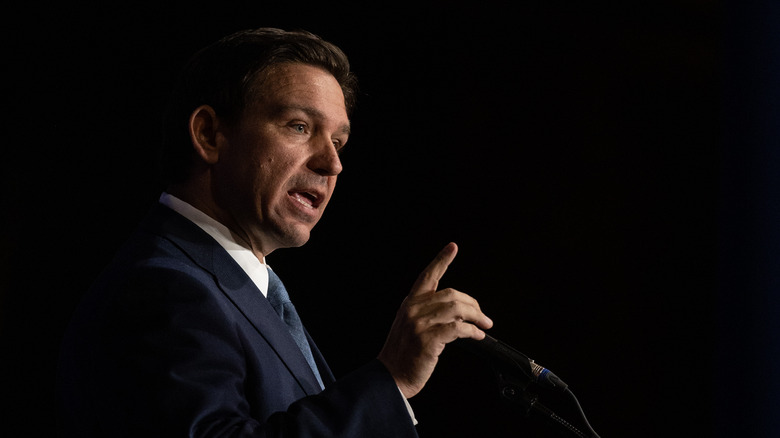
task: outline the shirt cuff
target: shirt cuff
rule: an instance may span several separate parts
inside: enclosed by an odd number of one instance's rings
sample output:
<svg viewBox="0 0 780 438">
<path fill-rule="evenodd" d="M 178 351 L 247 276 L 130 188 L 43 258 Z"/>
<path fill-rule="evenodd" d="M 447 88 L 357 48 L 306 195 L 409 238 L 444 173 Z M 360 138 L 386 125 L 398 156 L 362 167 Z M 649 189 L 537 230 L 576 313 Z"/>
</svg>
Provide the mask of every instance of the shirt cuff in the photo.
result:
<svg viewBox="0 0 780 438">
<path fill-rule="evenodd" d="M 408 400 L 403 394 L 399 386 L 399 392 L 406 406 L 408 413 L 413 424 L 415 427 L 418 423 L 412 408 Z"/>
</svg>

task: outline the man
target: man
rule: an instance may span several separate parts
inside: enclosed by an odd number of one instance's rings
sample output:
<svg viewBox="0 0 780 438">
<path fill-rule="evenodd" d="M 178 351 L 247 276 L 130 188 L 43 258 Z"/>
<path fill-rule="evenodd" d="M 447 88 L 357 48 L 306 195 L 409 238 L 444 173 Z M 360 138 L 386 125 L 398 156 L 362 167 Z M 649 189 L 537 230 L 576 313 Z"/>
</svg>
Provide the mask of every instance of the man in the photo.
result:
<svg viewBox="0 0 780 438">
<path fill-rule="evenodd" d="M 337 382 L 289 303 L 285 289 L 264 259 L 277 248 L 303 246 L 326 207 L 342 167 L 338 153 L 348 141 L 355 82 L 341 50 L 309 33 L 261 29 L 233 34 L 198 53 L 186 67 L 172 101 L 166 132 L 165 168 L 169 183 L 166 193 L 88 293 L 65 336 L 61 361 L 62 427 L 68 436 L 210 437 L 311 436 L 365 437 L 374 436 L 416 436 L 413 414 L 406 400 L 419 392 L 428 380 L 446 343 L 461 337 L 481 339 L 492 324 L 472 297 L 451 289 L 438 291 L 437 284 L 458 249 L 449 243 L 423 272 L 402 305 L 378 358 Z"/>
</svg>

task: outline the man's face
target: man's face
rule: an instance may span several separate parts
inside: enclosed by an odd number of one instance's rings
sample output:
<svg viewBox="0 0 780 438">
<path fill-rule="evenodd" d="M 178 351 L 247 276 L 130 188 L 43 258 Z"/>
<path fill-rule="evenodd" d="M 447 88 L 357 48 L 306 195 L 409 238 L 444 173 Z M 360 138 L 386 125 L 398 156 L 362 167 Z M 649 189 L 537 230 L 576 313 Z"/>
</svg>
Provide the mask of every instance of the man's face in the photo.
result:
<svg viewBox="0 0 780 438">
<path fill-rule="evenodd" d="M 213 168 L 212 181 L 220 210 L 228 216 L 222 219 L 232 230 L 250 243 L 255 250 L 267 255 L 276 248 L 301 246 L 308 240 L 311 230 L 321 217 L 335 187 L 337 176 L 343 169 L 337 152 L 346 144 L 349 134 L 349 123 L 341 87 L 333 76 L 320 68 L 302 64 L 284 64 L 275 68 L 267 76 L 254 102 L 250 103 L 239 123 L 226 130 L 223 139 L 225 147 L 220 150 L 219 160 Z"/>
</svg>

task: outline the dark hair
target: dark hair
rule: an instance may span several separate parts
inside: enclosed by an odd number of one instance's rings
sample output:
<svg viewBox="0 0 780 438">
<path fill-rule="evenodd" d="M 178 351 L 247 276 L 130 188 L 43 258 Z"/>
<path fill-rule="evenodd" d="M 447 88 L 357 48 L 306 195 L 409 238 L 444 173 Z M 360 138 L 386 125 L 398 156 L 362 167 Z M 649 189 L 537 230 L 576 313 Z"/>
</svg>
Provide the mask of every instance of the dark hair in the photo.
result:
<svg viewBox="0 0 780 438">
<path fill-rule="evenodd" d="M 320 67 L 331 73 L 342 87 L 347 113 L 351 115 L 356 99 L 357 79 L 350 70 L 349 61 L 341 49 L 313 34 L 303 31 L 287 31 L 270 28 L 262 28 L 237 32 L 221 39 L 196 53 L 185 66 L 173 91 L 163 124 L 163 144 L 161 160 L 161 176 L 166 184 L 184 181 L 188 177 L 193 162 L 194 152 L 189 135 L 188 124 L 191 113 L 200 105 L 210 105 L 218 116 L 229 122 L 238 121 L 256 89 L 259 80 L 270 67 L 285 63 L 301 63 Z"/>
</svg>

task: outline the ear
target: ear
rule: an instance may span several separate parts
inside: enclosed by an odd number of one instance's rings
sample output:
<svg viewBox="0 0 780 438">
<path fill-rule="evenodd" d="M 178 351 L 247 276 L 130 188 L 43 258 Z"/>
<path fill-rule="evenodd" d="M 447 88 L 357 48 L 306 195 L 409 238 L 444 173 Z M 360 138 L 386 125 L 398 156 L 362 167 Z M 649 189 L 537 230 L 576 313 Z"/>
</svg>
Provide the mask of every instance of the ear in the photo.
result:
<svg viewBox="0 0 780 438">
<path fill-rule="evenodd" d="M 215 164 L 219 159 L 219 150 L 221 142 L 218 134 L 221 127 L 220 122 L 213 108 L 208 105 L 202 105 L 192 112 L 189 121 L 189 131 L 193 147 L 200 158 L 207 164 Z"/>
</svg>

